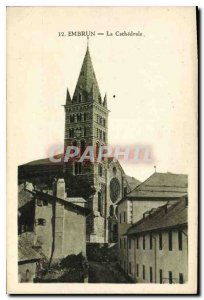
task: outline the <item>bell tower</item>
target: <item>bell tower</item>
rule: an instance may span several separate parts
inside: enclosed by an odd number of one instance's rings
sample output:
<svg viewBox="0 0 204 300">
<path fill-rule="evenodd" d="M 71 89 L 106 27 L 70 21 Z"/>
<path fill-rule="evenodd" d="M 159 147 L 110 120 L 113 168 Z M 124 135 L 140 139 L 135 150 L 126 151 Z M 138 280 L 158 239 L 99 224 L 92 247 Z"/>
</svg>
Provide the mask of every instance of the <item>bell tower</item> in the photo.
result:
<svg viewBox="0 0 204 300">
<path fill-rule="evenodd" d="M 72 99 L 70 96 L 69 90 L 67 89 L 65 109 L 65 135 L 64 140 L 65 152 L 68 146 L 76 146 L 80 148 L 82 154 L 87 146 L 92 146 L 96 154 L 101 145 L 107 145 L 108 141 L 108 117 L 107 98 L 106 94 L 102 99 L 94 70 L 89 49 L 89 45 L 87 43 L 87 48 L 80 72 L 74 93 Z M 96 193 L 88 203 L 89 208 L 91 209 L 93 213 L 88 227 L 89 235 L 92 235 L 89 241 L 100 242 L 105 242 L 107 234 L 106 213 L 106 176 L 106 161 L 104 161 L 100 164 L 96 163 L 87 163 L 75 161 L 65 163 L 64 169 L 67 176 L 72 175 L 78 177 L 83 177 L 87 179 L 95 189 Z"/>
<path fill-rule="evenodd" d="M 82 140 L 85 144 L 90 146 L 96 146 L 97 143 L 102 144 L 107 144 L 107 132 L 108 118 L 107 99 L 106 94 L 103 100 L 101 95 L 95 74 L 93 67 L 89 50 L 89 46 L 87 44 L 87 48 L 73 97 L 71 100 L 71 98 L 68 89 L 67 90 L 65 109 L 65 147 L 69 145 L 69 146 L 76 142 L 79 147 Z"/>
</svg>

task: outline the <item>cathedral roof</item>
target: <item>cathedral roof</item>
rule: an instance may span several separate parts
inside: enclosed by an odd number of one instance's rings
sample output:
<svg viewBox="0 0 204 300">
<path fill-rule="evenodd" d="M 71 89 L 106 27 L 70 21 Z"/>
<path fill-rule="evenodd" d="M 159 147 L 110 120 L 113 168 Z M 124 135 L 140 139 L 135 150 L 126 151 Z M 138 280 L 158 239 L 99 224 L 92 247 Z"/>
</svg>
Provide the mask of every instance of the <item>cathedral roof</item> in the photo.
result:
<svg viewBox="0 0 204 300">
<path fill-rule="evenodd" d="M 90 54 L 89 47 L 87 47 L 87 49 L 83 62 L 74 94 L 72 101 L 74 102 L 78 100 L 80 95 L 81 95 L 83 102 L 83 97 L 84 97 L 86 101 L 92 100 L 102 104 L 101 96 L 99 88 L 94 70 Z"/>
</svg>

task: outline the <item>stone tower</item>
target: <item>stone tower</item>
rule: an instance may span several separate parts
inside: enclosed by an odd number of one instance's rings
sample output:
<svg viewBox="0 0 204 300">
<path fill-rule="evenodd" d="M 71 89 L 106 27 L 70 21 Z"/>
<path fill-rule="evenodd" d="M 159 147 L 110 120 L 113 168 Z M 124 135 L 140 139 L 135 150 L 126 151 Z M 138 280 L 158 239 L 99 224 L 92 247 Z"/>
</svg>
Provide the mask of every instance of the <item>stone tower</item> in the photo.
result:
<svg viewBox="0 0 204 300">
<path fill-rule="evenodd" d="M 82 154 L 87 146 L 92 146 L 97 154 L 100 145 L 106 145 L 108 141 L 108 117 L 107 98 L 106 96 L 102 99 L 92 63 L 88 44 L 87 48 L 73 97 L 71 98 L 68 89 L 67 90 L 65 109 L 65 137 L 64 141 L 65 149 L 70 145 L 80 147 Z M 107 195 L 107 166 L 108 162 L 105 160 L 101 163 L 89 163 L 75 161 L 65 163 L 65 172 L 67 175 L 76 176 L 76 180 L 83 177 L 86 180 L 95 188 L 95 193 L 88 201 L 88 205 L 92 212 L 87 222 L 87 241 L 92 242 L 106 242 L 108 238 L 107 229 L 107 215 L 108 211 L 106 195 Z"/>
</svg>

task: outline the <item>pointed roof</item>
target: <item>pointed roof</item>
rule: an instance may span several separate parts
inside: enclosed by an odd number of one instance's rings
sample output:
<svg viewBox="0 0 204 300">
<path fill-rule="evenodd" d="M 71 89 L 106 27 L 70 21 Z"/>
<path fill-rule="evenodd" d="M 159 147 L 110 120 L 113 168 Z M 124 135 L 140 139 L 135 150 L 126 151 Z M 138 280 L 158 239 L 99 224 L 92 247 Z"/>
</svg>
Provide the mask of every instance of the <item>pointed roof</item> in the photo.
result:
<svg viewBox="0 0 204 300">
<path fill-rule="evenodd" d="M 66 102 L 66 104 L 71 102 L 71 99 L 70 94 L 68 88 L 67 89 Z"/>
<path fill-rule="evenodd" d="M 77 100 L 80 94 L 86 98 L 86 100 L 91 100 L 100 103 L 100 101 L 101 97 L 99 88 L 92 63 L 88 45 L 87 44 L 87 48 L 86 52 L 81 69 L 78 80 L 75 90 L 73 98 L 73 101 Z"/>
<path fill-rule="evenodd" d="M 103 104 L 103 106 L 107 108 L 107 94 L 105 93 Z"/>
</svg>

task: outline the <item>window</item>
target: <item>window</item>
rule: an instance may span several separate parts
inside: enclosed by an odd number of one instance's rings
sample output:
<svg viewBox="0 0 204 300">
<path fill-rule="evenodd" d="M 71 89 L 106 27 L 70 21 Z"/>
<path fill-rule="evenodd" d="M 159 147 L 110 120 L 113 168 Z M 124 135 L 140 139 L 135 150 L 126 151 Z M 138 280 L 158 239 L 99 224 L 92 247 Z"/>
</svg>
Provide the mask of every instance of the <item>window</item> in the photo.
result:
<svg viewBox="0 0 204 300">
<path fill-rule="evenodd" d="M 129 250 L 130 248 L 131 250 L 131 239 L 128 239 Z"/>
<path fill-rule="evenodd" d="M 183 284 L 184 282 L 183 277 L 183 273 L 179 273 L 179 284 Z"/>
<path fill-rule="evenodd" d="M 145 280 L 145 265 L 143 265 L 143 280 Z"/>
<path fill-rule="evenodd" d="M 120 248 L 122 248 L 122 239 L 120 237 Z"/>
<path fill-rule="evenodd" d="M 79 103 L 83 102 L 82 101 L 82 96 L 79 92 L 78 99 Z"/>
<path fill-rule="evenodd" d="M 82 163 L 80 162 L 75 162 L 74 165 L 74 175 L 78 175 L 81 174 L 82 170 Z"/>
<path fill-rule="evenodd" d="M 136 264 L 136 276 L 139 277 L 139 264 Z"/>
<path fill-rule="evenodd" d="M 129 274 L 132 274 L 131 262 L 129 262 Z"/>
<path fill-rule="evenodd" d="M 40 219 L 36 219 L 35 223 L 37 224 L 35 225 L 44 226 L 46 225 L 46 220 L 42 218 L 38 218 Z"/>
<path fill-rule="evenodd" d="M 122 222 L 122 216 L 120 212 L 120 225 Z"/>
<path fill-rule="evenodd" d="M 81 120 L 81 114 L 77 114 L 77 122 L 80 122 Z"/>
<path fill-rule="evenodd" d="M 100 139 L 102 139 L 102 130 L 99 130 L 100 134 Z"/>
<path fill-rule="evenodd" d="M 160 231 L 159 236 L 159 250 L 162 250 L 163 246 L 162 243 L 163 245 L 162 238 L 162 234 Z"/>
<path fill-rule="evenodd" d="M 27 268 L 26 272 L 26 276 L 25 281 L 28 282 L 29 282 L 29 276 L 30 278 L 29 271 Z"/>
<path fill-rule="evenodd" d="M 160 280 L 160 284 L 164 283 L 163 282 L 163 278 L 162 269 L 160 269 L 159 272 Z"/>
<path fill-rule="evenodd" d="M 112 172 L 113 170 L 113 174 L 116 175 L 117 171 L 116 167 L 114 165 Z"/>
<path fill-rule="evenodd" d="M 86 148 L 86 144 L 85 140 L 81 140 L 80 145 L 80 153 L 81 151 L 80 155 L 82 155 L 84 152 Z"/>
<path fill-rule="evenodd" d="M 126 222 L 126 212 L 124 212 L 124 217 L 123 215 L 124 219 L 124 222 Z"/>
<path fill-rule="evenodd" d="M 126 239 L 124 237 L 124 249 L 126 249 Z"/>
<path fill-rule="evenodd" d="M 172 273 L 172 271 L 169 271 L 169 284 L 172 284 L 173 280 Z"/>
<path fill-rule="evenodd" d="M 178 230 L 178 248 L 181 252 L 182 250 L 182 231 L 180 230 Z"/>
<path fill-rule="evenodd" d="M 143 235 L 143 249 L 145 249 L 145 235 Z"/>
<path fill-rule="evenodd" d="M 86 121 L 87 117 L 86 113 L 84 113 L 84 121 Z"/>
<path fill-rule="evenodd" d="M 139 237 L 136 238 L 137 249 L 139 249 Z"/>
<path fill-rule="evenodd" d="M 107 133 L 103 132 L 103 140 L 105 143 L 106 139 L 106 134 Z"/>
<path fill-rule="evenodd" d="M 45 199 L 43 201 L 43 206 L 48 206 L 48 201 L 49 200 Z"/>
<path fill-rule="evenodd" d="M 172 251 L 172 231 L 169 231 L 168 237 L 169 241 L 169 251 Z"/>
<path fill-rule="evenodd" d="M 97 142 L 96 145 L 96 157 L 98 157 L 99 151 L 99 142 Z"/>
<path fill-rule="evenodd" d="M 69 130 L 69 138 L 75 137 L 74 136 L 74 128 L 70 129 Z"/>
<path fill-rule="evenodd" d="M 109 215 L 112 216 L 114 215 L 114 209 L 113 205 L 110 205 L 109 211 Z"/>
<path fill-rule="evenodd" d="M 123 191 L 124 194 L 124 198 L 127 194 L 127 187 L 124 187 L 124 193 Z"/>
<path fill-rule="evenodd" d="M 102 176 L 103 174 L 103 168 L 101 164 L 99 164 L 98 167 L 98 172 L 99 176 Z"/>
<path fill-rule="evenodd" d="M 154 282 L 153 281 L 153 278 L 152 267 L 150 267 L 150 283 Z"/>
<path fill-rule="evenodd" d="M 104 128 L 106 125 L 106 121 L 107 120 L 103 119 L 103 124 Z"/>
<path fill-rule="evenodd" d="M 149 238 L 151 239 L 149 240 L 150 244 L 150 249 L 152 249 L 152 235 L 151 232 Z"/>
<path fill-rule="evenodd" d="M 43 204 L 41 199 L 37 199 L 37 206 L 42 206 Z"/>
<path fill-rule="evenodd" d="M 98 210 L 100 213 L 101 216 L 102 214 L 102 199 L 101 194 L 102 193 L 98 192 Z"/>
</svg>

